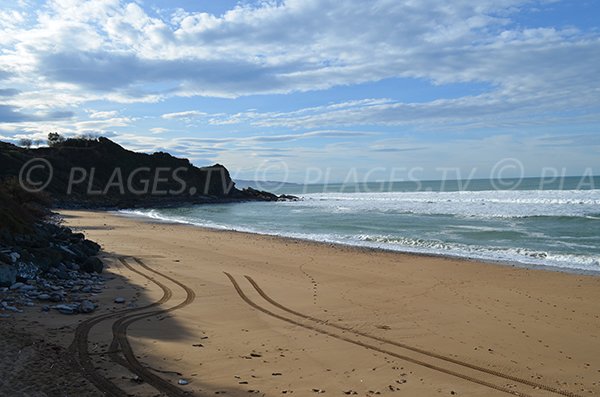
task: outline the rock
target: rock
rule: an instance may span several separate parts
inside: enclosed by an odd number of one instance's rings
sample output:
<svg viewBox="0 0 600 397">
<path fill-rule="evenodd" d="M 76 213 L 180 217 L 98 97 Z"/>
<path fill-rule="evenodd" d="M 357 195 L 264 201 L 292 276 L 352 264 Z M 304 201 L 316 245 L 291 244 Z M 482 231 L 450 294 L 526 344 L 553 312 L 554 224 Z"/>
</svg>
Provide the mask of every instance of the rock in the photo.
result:
<svg viewBox="0 0 600 397">
<path fill-rule="evenodd" d="M 77 305 L 71 304 L 61 304 L 59 305 L 55 305 L 53 308 L 59 311 L 60 313 L 69 315 L 74 314 L 76 313 L 77 309 Z"/>
<path fill-rule="evenodd" d="M 178 382 L 179 385 L 188 385 L 189 383 L 190 382 L 185 379 L 179 379 Z"/>
<path fill-rule="evenodd" d="M 63 299 L 63 295 L 60 293 L 54 292 L 56 293 L 51 293 L 49 297 L 49 300 L 53 302 L 61 302 Z"/>
<path fill-rule="evenodd" d="M 9 254 L 9 255 L 11 259 L 13 264 L 17 262 L 18 258 L 19 260 L 21 256 L 20 254 L 16 252 L 13 252 Z"/>
<path fill-rule="evenodd" d="M 116 297 L 114 300 L 115 303 L 122 304 L 126 302 L 125 298 L 121 297 Z"/>
<path fill-rule="evenodd" d="M 4 263 L 7 264 L 12 263 L 12 260 L 10 256 L 9 255 L 10 251 L 0 251 L 0 263 Z"/>
<path fill-rule="evenodd" d="M 1 304 L 2 308 L 3 308 L 6 310 L 18 313 L 22 313 L 22 310 L 21 310 L 14 306 L 10 305 L 9 306 L 6 302 L 2 302 Z"/>
<path fill-rule="evenodd" d="M 103 269 L 103 264 L 101 260 L 97 257 L 90 257 L 85 260 L 85 261 L 81 266 L 81 270 L 85 272 L 90 273 L 96 272 L 97 273 L 101 273 Z"/>
<path fill-rule="evenodd" d="M 17 265 L 17 281 L 24 280 L 30 280 L 35 279 L 39 269 L 39 267 L 32 262 L 19 262 Z"/>
<path fill-rule="evenodd" d="M 86 254 L 90 255 L 94 255 L 98 253 L 100 249 L 100 245 L 90 240 L 83 240 L 81 244 Z"/>
<path fill-rule="evenodd" d="M 70 277 L 68 273 L 64 270 L 60 269 L 57 269 L 54 273 L 57 278 L 62 280 L 66 280 L 70 279 Z"/>
<path fill-rule="evenodd" d="M 8 287 L 14 284 L 16 280 L 17 270 L 15 266 L 0 263 L 0 286 Z"/>
<path fill-rule="evenodd" d="M 44 312 L 49 312 L 50 308 L 50 306 L 46 305 L 45 305 L 41 307 L 41 310 Z"/>
<path fill-rule="evenodd" d="M 92 302 L 89 300 L 83 300 L 79 305 L 79 311 L 83 313 L 89 313 L 93 312 L 96 308 L 96 305 Z"/>
<path fill-rule="evenodd" d="M 37 288 L 35 286 L 31 285 L 24 285 L 19 288 L 20 291 L 33 291 Z"/>
<path fill-rule="evenodd" d="M 134 383 L 141 384 L 144 382 L 142 378 L 136 375 L 137 376 L 135 376 L 129 380 Z"/>
<path fill-rule="evenodd" d="M 10 287 L 11 290 L 15 290 L 19 289 L 26 284 L 23 283 L 21 282 L 17 282 L 13 284 Z"/>
</svg>

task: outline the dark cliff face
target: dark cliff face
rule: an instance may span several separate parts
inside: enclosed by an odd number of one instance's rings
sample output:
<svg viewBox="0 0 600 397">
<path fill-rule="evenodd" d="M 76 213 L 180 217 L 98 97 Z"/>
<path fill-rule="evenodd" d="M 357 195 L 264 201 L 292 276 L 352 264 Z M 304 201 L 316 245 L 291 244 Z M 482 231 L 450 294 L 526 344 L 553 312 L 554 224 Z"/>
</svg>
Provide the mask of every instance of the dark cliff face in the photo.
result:
<svg viewBox="0 0 600 397">
<path fill-rule="evenodd" d="M 11 178 L 19 178 L 34 189 L 38 189 L 48 182 L 43 191 L 49 194 L 57 205 L 95 207 L 128 207 L 162 205 L 175 205 L 179 203 L 210 202 L 233 200 L 270 200 L 274 197 L 257 194 L 253 191 L 242 191 L 236 188 L 227 169 L 219 163 L 209 167 L 195 167 L 188 160 L 174 157 L 167 153 L 159 152 L 150 155 L 127 150 L 105 137 L 91 140 L 69 139 L 54 146 L 35 149 L 27 149 L 0 142 L 0 180 Z"/>
</svg>

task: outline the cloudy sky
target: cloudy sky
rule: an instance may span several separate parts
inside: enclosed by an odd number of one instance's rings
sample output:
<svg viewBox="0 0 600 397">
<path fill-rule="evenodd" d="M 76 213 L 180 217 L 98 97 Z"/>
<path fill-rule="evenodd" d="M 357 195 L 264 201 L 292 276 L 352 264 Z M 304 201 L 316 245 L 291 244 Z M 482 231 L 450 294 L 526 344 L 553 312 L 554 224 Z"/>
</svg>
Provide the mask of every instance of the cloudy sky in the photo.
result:
<svg viewBox="0 0 600 397">
<path fill-rule="evenodd" d="M 203 0 L 75 1 L 0 0 L 0 139 L 15 142 L 24 137 L 41 138 L 56 130 L 67 136 L 88 133 L 105 135 L 130 149 L 152 152 L 161 150 L 189 158 L 197 165 L 224 163 L 237 178 L 300 181 L 346 180 L 350 177 L 376 180 L 418 178 L 488 176 L 504 164 L 507 171 L 532 175 L 600 173 L 600 2 L 593 0 L 417 0 L 317 0 L 257 1 Z"/>
</svg>

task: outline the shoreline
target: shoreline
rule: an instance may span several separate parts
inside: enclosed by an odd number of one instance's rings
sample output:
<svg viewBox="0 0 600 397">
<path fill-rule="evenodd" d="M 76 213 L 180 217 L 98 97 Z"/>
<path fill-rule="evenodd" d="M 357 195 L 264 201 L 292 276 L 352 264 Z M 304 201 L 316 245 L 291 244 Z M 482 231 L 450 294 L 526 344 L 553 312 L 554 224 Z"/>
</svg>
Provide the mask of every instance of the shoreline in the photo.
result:
<svg viewBox="0 0 600 397">
<path fill-rule="evenodd" d="M 592 276 L 600 277 L 600 270 L 589 270 L 577 268 L 564 267 L 549 265 L 544 265 L 514 261 L 486 259 L 441 253 L 423 252 L 355 244 L 336 241 L 321 241 L 305 238 L 282 235 L 282 234 L 269 233 L 214 227 L 187 222 L 155 218 L 138 214 L 128 213 L 123 213 L 122 210 L 94 210 L 92 211 L 107 212 L 125 218 L 135 219 L 143 222 L 185 226 L 202 229 L 214 232 L 237 233 L 244 235 L 264 236 L 269 237 L 302 242 L 304 243 L 353 249 L 359 252 L 378 252 L 403 255 L 413 255 L 418 257 L 431 258 L 438 258 L 454 260 L 462 260 L 475 263 L 497 266 L 505 266 L 528 269 L 570 274 Z"/>
</svg>

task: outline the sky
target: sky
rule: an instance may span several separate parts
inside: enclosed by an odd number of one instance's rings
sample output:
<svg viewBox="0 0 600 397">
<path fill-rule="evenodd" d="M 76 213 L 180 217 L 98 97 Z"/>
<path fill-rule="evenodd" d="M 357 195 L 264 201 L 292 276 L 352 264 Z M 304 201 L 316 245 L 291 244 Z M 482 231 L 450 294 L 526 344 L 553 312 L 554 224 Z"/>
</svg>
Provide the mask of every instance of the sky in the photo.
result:
<svg viewBox="0 0 600 397">
<path fill-rule="evenodd" d="M 74 1 L 0 0 L 0 140 L 16 143 L 22 138 L 42 139 L 55 130 L 65 136 L 104 135 L 129 149 L 148 152 L 164 151 L 190 159 L 195 165 L 226 164 L 234 178 L 316 183 L 325 182 L 600 174 L 600 2 L 589 0 L 456 0 L 449 2 L 434 0 L 280 0 L 258 1 L 202 0 Z"/>
</svg>

